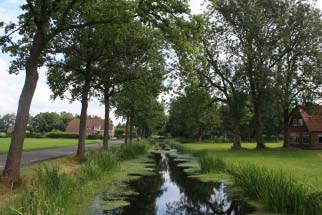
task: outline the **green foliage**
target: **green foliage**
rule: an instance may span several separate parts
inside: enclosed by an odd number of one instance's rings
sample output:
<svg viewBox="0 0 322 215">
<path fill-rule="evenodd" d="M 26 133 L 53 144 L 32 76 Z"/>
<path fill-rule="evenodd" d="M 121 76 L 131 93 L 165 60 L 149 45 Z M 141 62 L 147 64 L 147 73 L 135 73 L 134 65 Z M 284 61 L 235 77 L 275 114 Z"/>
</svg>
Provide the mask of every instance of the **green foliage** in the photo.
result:
<svg viewBox="0 0 322 215">
<path fill-rule="evenodd" d="M 208 153 L 200 153 L 198 157 L 198 162 L 200 167 L 201 173 L 217 173 L 225 171 L 226 166 L 223 160 L 212 155 Z"/>
<path fill-rule="evenodd" d="M 79 134 L 72 133 L 62 132 L 49 132 L 44 135 L 48 138 L 58 138 L 73 139 L 78 138 Z"/>
<path fill-rule="evenodd" d="M 28 138 L 44 138 L 45 137 L 43 133 L 35 132 L 30 132 L 32 133 L 27 133 L 26 136 Z"/>
<path fill-rule="evenodd" d="M 6 114 L 2 116 L 0 114 L 0 129 L 9 130 L 7 129 L 13 128 L 15 122 L 15 118 L 16 118 L 15 114 Z"/>
<path fill-rule="evenodd" d="M 170 109 L 170 113 L 168 125 L 168 129 L 171 134 L 175 137 L 202 138 L 206 133 L 214 131 L 218 127 L 220 120 L 217 112 L 217 108 L 211 105 L 211 98 L 208 92 L 202 89 L 194 88 L 186 88 L 185 94 L 179 97 L 171 103 Z"/>
<path fill-rule="evenodd" d="M 61 112 L 60 114 L 53 112 L 43 112 L 45 113 L 40 113 L 35 116 L 30 118 L 29 121 L 29 130 L 33 132 L 50 132 L 55 130 L 64 131 L 65 131 L 68 124 L 74 117 L 73 114 L 65 112 Z"/>
<path fill-rule="evenodd" d="M 134 143 L 129 145 L 117 146 L 112 147 L 108 150 L 102 151 L 93 150 L 88 153 L 87 159 L 76 172 L 69 175 L 62 173 L 58 166 L 43 166 L 37 169 L 31 185 L 27 187 L 25 191 L 16 201 L 12 203 L 11 208 L 6 209 L 3 214 L 7 215 L 22 214 L 30 215 L 37 214 L 59 215 L 64 214 L 73 214 L 70 210 L 72 201 L 71 196 L 82 189 L 82 186 L 90 181 L 96 180 L 116 169 L 121 161 L 134 158 L 147 152 L 147 147 L 152 143 L 143 141 L 142 142 Z"/>
<path fill-rule="evenodd" d="M 80 172 L 80 177 L 86 181 L 90 180 L 94 180 L 97 179 L 108 172 L 113 170 L 117 167 L 118 163 L 117 159 L 113 153 L 109 151 L 99 152 L 94 151 L 88 156 L 89 160 L 85 162 L 85 164 L 81 167 Z"/>
<path fill-rule="evenodd" d="M 20 205 L 22 207 L 9 210 L 7 210 L 5 214 L 24 214 L 28 215 L 37 214 L 51 214 L 55 215 L 64 214 L 66 213 L 65 207 L 66 209 L 70 203 L 69 201 L 66 201 L 66 196 L 69 196 L 75 191 L 76 187 L 75 181 L 72 178 L 65 174 L 61 173 L 58 166 L 54 166 L 50 167 L 46 166 L 36 170 L 35 178 L 30 186 L 17 200 L 16 205 Z"/>
<path fill-rule="evenodd" d="M 87 135 L 87 139 L 90 140 L 102 140 L 103 139 L 103 135 L 97 134 L 89 134 L 91 135 Z"/>
<path fill-rule="evenodd" d="M 125 133 L 125 128 L 116 127 L 115 130 L 115 135 L 117 138 L 121 138 L 124 137 Z"/>
<path fill-rule="evenodd" d="M 148 148 L 148 143 L 145 141 L 141 141 L 139 142 L 133 143 L 125 145 L 125 144 L 122 145 L 118 147 L 112 148 L 113 153 L 115 154 L 117 158 L 121 160 L 132 159 L 139 155 L 146 153 Z"/>
<path fill-rule="evenodd" d="M 269 211 L 280 213 L 285 213 L 297 215 L 304 214 L 313 215 L 322 213 L 321 203 L 322 204 L 321 194 L 311 194 L 308 188 L 301 184 L 296 183 L 293 178 L 282 172 L 278 172 L 254 166 L 255 165 L 237 165 L 239 166 L 234 166 L 227 169 L 228 173 L 232 175 L 236 184 L 244 189 L 245 193 L 253 198 L 261 201 Z M 310 205 L 315 202 L 315 205 Z"/>
</svg>

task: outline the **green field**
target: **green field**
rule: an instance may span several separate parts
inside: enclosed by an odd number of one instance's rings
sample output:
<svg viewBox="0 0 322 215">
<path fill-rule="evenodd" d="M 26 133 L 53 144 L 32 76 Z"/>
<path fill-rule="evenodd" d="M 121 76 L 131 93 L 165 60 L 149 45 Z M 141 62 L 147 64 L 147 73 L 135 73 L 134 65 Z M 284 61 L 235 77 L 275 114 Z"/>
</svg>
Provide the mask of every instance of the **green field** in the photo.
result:
<svg viewBox="0 0 322 215">
<path fill-rule="evenodd" d="M 77 145 L 77 139 L 59 139 L 39 138 L 26 138 L 25 140 L 24 147 L 24 151 L 28 151 L 41 149 L 45 149 L 63 147 L 72 146 Z M 0 154 L 2 154 L 7 153 L 9 148 L 10 142 L 10 138 L 0 138 Z M 101 141 L 99 140 L 86 140 L 86 144 L 91 144 L 96 143 Z"/>
<path fill-rule="evenodd" d="M 189 143 L 183 145 L 194 152 L 202 151 L 211 153 L 215 156 L 222 158 L 227 162 L 236 163 L 249 163 L 278 171 L 281 170 L 287 174 L 289 174 L 301 183 L 312 186 L 318 190 L 322 190 L 322 151 L 312 150 L 290 149 L 287 150 L 281 149 L 282 143 L 271 143 L 266 145 L 270 148 L 262 151 L 254 150 L 256 144 L 252 143 L 244 143 L 242 146 L 248 150 L 234 151 L 230 150 L 232 144 L 216 143 Z"/>
</svg>

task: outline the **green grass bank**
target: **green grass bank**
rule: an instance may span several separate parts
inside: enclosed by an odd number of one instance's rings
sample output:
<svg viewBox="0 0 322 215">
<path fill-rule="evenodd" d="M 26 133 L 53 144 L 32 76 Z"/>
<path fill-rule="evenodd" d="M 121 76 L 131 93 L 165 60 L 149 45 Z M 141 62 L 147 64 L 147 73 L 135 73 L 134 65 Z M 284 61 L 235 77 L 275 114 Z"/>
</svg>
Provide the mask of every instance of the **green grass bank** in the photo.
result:
<svg viewBox="0 0 322 215">
<path fill-rule="evenodd" d="M 217 180 L 217 175 L 223 173 L 229 175 L 237 186 L 241 187 L 247 196 L 255 200 L 260 202 L 266 210 L 276 213 L 283 214 L 313 215 L 318 214 L 322 214 L 322 173 L 320 169 L 322 162 L 322 151 L 309 151 L 298 149 L 281 149 L 281 143 L 269 143 L 267 150 L 255 150 L 255 143 L 246 143 L 242 144 L 245 149 L 237 151 L 231 150 L 232 144 L 222 143 L 190 143 L 182 144 L 172 141 L 172 146 L 185 153 L 191 153 L 197 156 L 201 173 L 205 174 L 208 180 Z"/>
<path fill-rule="evenodd" d="M 92 151 L 87 154 L 87 161 L 80 163 L 70 158 L 65 158 L 60 160 L 56 160 L 40 165 L 28 168 L 23 170 L 23 174 L 25 179 L 21 187 L 14 191 L 11 201 L 8 201 L 6 205 L 2 205 L 2 209 L 0 209 L 0 214 L 8 215 L 19 214 L 31 215 L 36 214 L 48 214 L 52 215 L 69 214 L 78 214 L 83 213 L 87 206 L 81 207 L 94 199 L 93 197 L 97 189 L 93 189 L 94 186 L 100 187 L 103 184 L 114 184 L 110 187 L 116 187 L 113 181 L 120 181 L 120 175 L 127 179 L 127 173 L 139 169 L 133 167 L 136 157 L 145 155 L 151 146 L 151 141 L 141 141 L 141 142 L 125 145 L 114 146 L 105 151 Z"/>
<path fill-rule="evenodd" d="M 23 149 L 24 151 L 28 151 L 46 149 L 64 147 L 73 146 L 77 145 L 77 139 L 61 139 L 41 138 L 25 138 L 24 148 Z M 0 154 L 4 154 L 8 152 L 10 144 L 11 138 L 0 138 Z M 100 142 L 100 140 L 86 140 L 86 144 L 92 144 Z"/>
</svg>

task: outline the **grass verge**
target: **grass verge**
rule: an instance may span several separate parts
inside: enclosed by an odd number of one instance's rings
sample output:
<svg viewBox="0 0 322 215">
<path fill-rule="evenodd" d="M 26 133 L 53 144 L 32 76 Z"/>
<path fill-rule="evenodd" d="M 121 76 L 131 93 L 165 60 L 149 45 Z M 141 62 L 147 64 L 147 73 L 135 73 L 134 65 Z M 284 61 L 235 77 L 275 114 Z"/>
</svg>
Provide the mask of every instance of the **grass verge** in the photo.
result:
<svg viewBox="0 0 322 215">
<path fill-rule="evenodd" d="M 0 210 L 1 214 L 8 215 L 19 214 L 32 215 L 36 214 L 47 215 L 73 214 L 73 199 L 69 198 L 81 190 L 88 183 L 92 181 L 98 180 L 105 175 L 117 170 L 120 162 L 134 158 L 133 151 L 136 157 L 147 152 L 149 145 L 147 141 L 137 142 L 126 146 L 119 146 L 111 147 L 111 150 L 104 151 L 100 152 L 96 151 L 89 152 L 87 161 L 71 171 L 63 169 L 57 165 L 49 166 L 42 166 L 37 168 L 35 174 L 31 177 L 30 182 L 25 185 L 22 192 L 11 204 L 7 205 L 4 209 Z"/>
<path fill-rule="evenodd" d="M 23 150 L 26 151 L 38 150 L 55 148 L 72 146 L 76 146 L 77 144 L 77 139 L 60 139 L 40 138 L 25 138 L 24 146 Z M 4 154 L 8 152 L 10 144 L 10 138 L 0 138 L 0 154 Z M 92 144 L 100 142 L 100 140 L 86 140 L 85 144 Z"/>
<path fill-rule="evenodd" d="M 233 151 L 229 149 L 231 144 L 196 144 L 180 144 L 176 142 L 170 142 L 170 145 L 181 152 L 194 154 L 198 158 L 198 162 L 201 172 L 207 175 L 215 173 L 225 173 L 230 175 L 236 185 L 242 188 L 246 195 L 263 204 L 266 210 L 276 213 L 284 214 L 305 215 L 309 215 L 322 214 L 322 194 L 319 189 L 321 187 L 315 187 L 310 183 L 303 182 L 292 174 L 292 168 L 289 172 L 286 168 L 279 168 L 274 166 L 274 168 L 269 168 L 270 163 L 263 165 L 250 163 L 249 160 L 254 161 L 257 157 L 259 161 L 265 155 L 267 158 L 266 162 L 270 162 L 271 157 L 287 161 L 287 153 L 298 153 L 299 159 L 303 158 L 303 154 L 310 153 L 320 153 L 318 152 L 304 152 L 300 150 L 289 151 L 279 150 L 275 146 L 271 149 L 267 151 L 255 151 L 251 150 Z M 280 167 L 283 167 L 283 163 L 279 163 Z M 245 144 L 250 147 L 250 143 Z M 318 171 L 314 169 L 310 171 Z"/>
</svg>

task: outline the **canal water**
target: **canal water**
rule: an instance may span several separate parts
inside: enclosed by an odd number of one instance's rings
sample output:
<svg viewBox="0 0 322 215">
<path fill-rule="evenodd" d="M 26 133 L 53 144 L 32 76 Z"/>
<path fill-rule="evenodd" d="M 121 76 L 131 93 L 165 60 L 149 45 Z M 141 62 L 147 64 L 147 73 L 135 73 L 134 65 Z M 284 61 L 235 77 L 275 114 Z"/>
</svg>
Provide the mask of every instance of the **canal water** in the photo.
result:
<svg viewBox="0 0 322 215">
<path fill-rule="evenodd" d="M 130 196 L 126 199 L 131 205 L 111 211 L 101 211 L 89 214 L 126 215 L 206 215 L 210 214 L 221 215 L 237 215 L 250 214 L 254 212 L 254 208 L 247 204 L 238 193 L 234 193 L 231 188 L 223 183 L 202 182 L 195 178 L 189 176 L 179 164 L 181 162 L 168 155 L 163 153 L 153 153 L 152 158 L 155 163 L 154 174 L 142 177 L 138 179 L 131 181 L 129 186 L 139 194 Z"/>
</svg>

